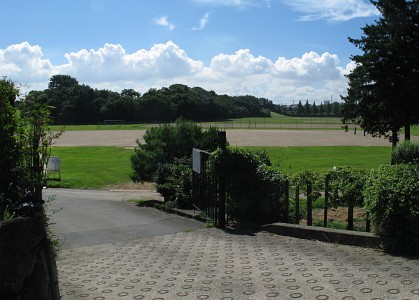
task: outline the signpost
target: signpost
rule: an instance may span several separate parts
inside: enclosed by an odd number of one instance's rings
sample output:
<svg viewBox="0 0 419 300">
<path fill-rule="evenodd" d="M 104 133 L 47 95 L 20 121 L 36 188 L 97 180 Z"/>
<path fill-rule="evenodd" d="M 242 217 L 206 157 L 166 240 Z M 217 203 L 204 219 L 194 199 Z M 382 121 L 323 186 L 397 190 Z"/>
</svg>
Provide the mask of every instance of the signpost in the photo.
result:
<svg viewBox="0 0 419 300">
<path fill-rule="evenodd" d="M 58 173 L 59 178 L 58 176 L 59 181 L 61 179 L 60 166 L 60 157 L 55 157 L 53 156 L 48 159 L 47 167 L 47 171 L 48 177 L 50 172 L 54 174 L 54 180 L 55 178 L 55 174 Z"/>
</svg>

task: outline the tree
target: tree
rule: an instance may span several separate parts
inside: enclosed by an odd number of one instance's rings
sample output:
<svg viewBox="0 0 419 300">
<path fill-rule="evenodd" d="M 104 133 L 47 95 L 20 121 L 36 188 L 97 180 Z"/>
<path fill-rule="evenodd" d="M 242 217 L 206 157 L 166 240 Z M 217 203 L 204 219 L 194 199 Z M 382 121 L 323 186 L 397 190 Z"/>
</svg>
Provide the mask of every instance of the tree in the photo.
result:
<svg viewBox="0 0 419 300">
<path fill-rule="evenodd" d="M 410 125 L 419 123 L 419 94 L 416 87 L 419 82 L 419 56 L 417 52 L 419 45 L 419 29 L 418 0 L 377 0 L 372 2 L 382 15 L 376 23 L 362 28 L 364 35 L 359 39 L 349 38 L 349 41 L 362 50 L 364 54 L 352 56 L 352 60 L 357 64 L 354 70 L 347 76 L 349 80 L 348 96 L 342 97 L 344 101 L 343 109 L 344 123 L 356 122 L 369 133 L 375 136 L 391 137 L 391 141 L 394 147 L 398 140 L 397 134 L 401 128 L 405 128 L 405 139 L 410 140 Z"/>
<path fill-rule="evenodd" d="M 307 116 L 311 115 L 311 111 L 310 106 L 308 102 L 308 100 L 307 100 L 305 105 L 304 106 L 304 115 Z"/>
<path fill-rule="evenodd" d="M 323 116 L 325 112 L 324 109 L 323 103 L 321 103 L 319 109 L 319 115 L 322 116 Z"/>
<path fill-rule="evenodd" d="M 297 114 L 298 116 L 302 116 L 304 112 L 304 109 L 302 104 L 300 100 L 297 106 Z"/>
<path fill-rule="evenodd" d="M 315 101 L 312 106 L 312 114 L 313 116 L 317 116 L 318 112 L 318 111 Z"/>
<path fill-rule="evenodd" d="M 7 206 L 23 197 L 25 192 L 26 172 L 24 164 L 24 155 L 23 148 L 24 142 L 23 127 L 15 106 L 15 102 L 18 95 L 18 90 L 13 82 L 3 78 L 0 82 L 0 219 Z"/>
<path fill-rule="evenodd" d="M 137 141 L 138 145 L 133 156 L 131 158 L 131 164 L 134 171 L 131 177 L 133 181 L 138 182 L 152 180 L 156 173 L 160 165 L 173 163 L 177 159 L 192 155 L 192 148 L 198 146 L 203 149 L 213 151 L 216 147 L 217 130 L 212 128 L 205 132 L 199 126 L 192 122 L 182 121 L 178 121 L 175 126 L 167 124 L 149 129 L 144 136 L 144 144 Z"/>
<path fill-rule="evenodd" d="M 58 137 L 61 133 L 51 133 L 48 129 L 48 125 L 51 121 L 50 116 L 50 108 L 46 105 L 43 93 L 33 93 L 25 98 L 18 101 L 16 100 L 19 92 L 14 83 L 3 78 L 0 82 L 0 193 L 0 218 L 7 206 L 23 199 L 27 191 L 33 194 L 33 200 L 42 203 L 42 187 L 45 182 L 44 172 L 43 167 L 47 162 L 49 155 L 49 147 L 51 146 L 53 139 Z"/>
</svg>

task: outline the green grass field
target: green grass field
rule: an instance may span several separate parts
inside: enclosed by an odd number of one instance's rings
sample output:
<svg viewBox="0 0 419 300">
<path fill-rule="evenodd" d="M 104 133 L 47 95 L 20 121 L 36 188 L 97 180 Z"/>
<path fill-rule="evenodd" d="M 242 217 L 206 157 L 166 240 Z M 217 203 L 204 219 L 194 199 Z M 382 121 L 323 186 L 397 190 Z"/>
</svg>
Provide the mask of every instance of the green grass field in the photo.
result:
<svg viewBox="0 0 419 300">
<path fill-rule="evenodd" d="M 272 162 L 273 166 L 285 173 L 294 173 L 305 170 L 309 170 L 316 171 L 324 169 L 333 168 L 333 166 L 350 166 L 356 168 L 370 169 L 381 165 L 390 163 L 391 155 L 391 147 L 375 147 L 335 146 L 321 146 L 317 147 L 247 147 L 245 148 L 258 150 L 265 149 Z"/>
<path fill-rule="evenodd" d="M 131 168 L 130 158 L 134 151 L 118 147 L 54 147 L 52 150 L 52 156 L 59 156 L 61 159 L 61 181 L 50 180 L 48 186 L 52 187 L 75 188 L 102 188 L 106 186 L 130 181 Z M 286 173 L 293 173 L 304 170 L 313 170 L 313 171 L 346 165 L 358 168 L 370 169 L 390 162 L 391 147 L 288 147 L 284 148 L 276 147 L 267 147 L 265 148 L 275 167 Z M 263 149 L 260 147 L 247 147 L 250 149 Z"/>
<path fill-rule="evenodd" d="M 134 151 L 118 147 L 53 147 L 51 156 L 59 156 L 61 159 L 61 181 L 49 180 L 48 187 L 77 188 L 101 188 L 105 186 L 130 181 L 131 167 L 130 162 L 130 158 Z"/>
</svg>

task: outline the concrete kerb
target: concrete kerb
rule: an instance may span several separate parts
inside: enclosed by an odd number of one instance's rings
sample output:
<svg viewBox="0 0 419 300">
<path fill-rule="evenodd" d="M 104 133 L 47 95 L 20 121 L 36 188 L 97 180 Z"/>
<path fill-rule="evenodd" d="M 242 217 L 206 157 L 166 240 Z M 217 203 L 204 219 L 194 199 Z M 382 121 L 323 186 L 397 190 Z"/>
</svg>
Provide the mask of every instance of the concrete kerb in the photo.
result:
<svg viewBox="0 0 419 300">
<path fill-rule="evenodd" d="M 311 240 L 316 240 L 324 242 L 369 248 L 380 249 L 381 239 L 373 233 L 343 230 L 319 227 L 282 223 L 274 223 L 265 225 L 259 227 L 258 230 L 273 233 L 279 235 Z M 165 210 L 170 213 L 176 214 L 183 217 L 193 218 L 206 223 L 209 220 L 204 217 L 196 210 L 184 210 L 172 208 L 166 208 Z"/>
</svg>

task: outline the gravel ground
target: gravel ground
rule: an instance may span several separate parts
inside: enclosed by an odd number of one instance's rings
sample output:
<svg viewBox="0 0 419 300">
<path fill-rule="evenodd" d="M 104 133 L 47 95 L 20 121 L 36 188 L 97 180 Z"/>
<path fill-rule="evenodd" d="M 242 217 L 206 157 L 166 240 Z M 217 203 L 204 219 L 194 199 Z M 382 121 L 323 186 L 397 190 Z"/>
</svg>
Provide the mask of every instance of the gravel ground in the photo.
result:
<svg viewBox="0 0 419 300">
<path fill-rule="evenodd" d="M 231 146 L 279 146 L 283 147 L 290 146 L 390 146 L 389 141 L 383 138 L 374 138 L 369 135 L 364 136 L 362 131 L 356 134 L 339 130 L 259 130 L 231 129 L 227 131 L 227 139 Z M 108 131 L 72 131 L 64 132 L 62 136 L 56 142 L 55 146 L 110 146 L 135 147 L 137 138 L 141 143 L 146 130 L 110 130 Z M 419 137 L 413 137 L 413 140 L 419 140 Z"/>
</svg>

